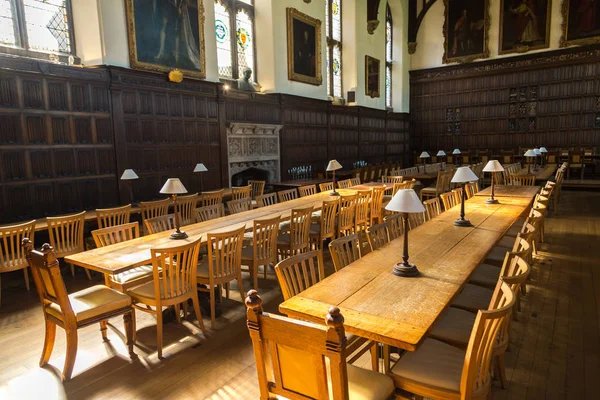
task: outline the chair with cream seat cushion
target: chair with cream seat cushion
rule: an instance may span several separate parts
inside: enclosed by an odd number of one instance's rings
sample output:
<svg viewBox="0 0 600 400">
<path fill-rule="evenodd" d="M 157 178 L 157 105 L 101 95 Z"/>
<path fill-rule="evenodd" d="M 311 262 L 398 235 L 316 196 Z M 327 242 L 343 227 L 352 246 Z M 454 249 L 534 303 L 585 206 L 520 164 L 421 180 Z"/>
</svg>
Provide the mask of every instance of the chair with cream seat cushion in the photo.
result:
<svg viewBox="0 0 600 400">
<path fill-rule="evenodd" d="M 0 278 L 2 273 L 23 270 L 26 288 L 29 292 L 30 289 L 29 272 L 29 264 L 26 258 L 26 254 L 21 247 L 21 243 L 24 238 L 28 238 L 33 242 L 34 238 L 36 221 L 34 220 L 28 222 L 0 227 Z M 1 293 L 1 278 L 0 280 L 0 295 Z"/>
<path fill-rule="evenodd" d="M 41 302 L 45 321 L 45 340 L 39 365 L 42 367 L 48 363 L 54 346 L 57 325 L 63 328 L 66 334 L 66 351 L 64 367 L 62 373 L 62 381 L 70 380 L 76 358 L 78 343 L 77 329 L 99 323 L 103 339 L 107 340 L 107 325 L 108 319 L 123 314 L 128 350 L 133 355 L 133 337 L 132 320 L 134 312 L 131 306 L 131 297 L 102 285 L 96 285 L 68 295 L 60 271 L 59 263 L 50 244 L 44 244 L 39 252 L 33 249 L 33 244 L 28 238 L 24 238 L 22 242 Z"/>
<path fill-rule="evenodd" d="M 261 399 L 283 397 L 293 399 L 309 399 L 332 400 L 336 399 L 368 400 L 383 400 L 391 398 L 394 391 L 392 380 L 386 375 L 356 367 L 346 363 L 347 349 L 342 316 L 337 307 L 332 307 L 324 318 L 324 325 L 301 321 L 262 312 L 262 300 L 253 289 L 246 298 L 247 314 L 247 323 L 254 350 Z"/>
<path fill-rule="evenodd" d="M 63 258 L 67 256 L 85 251 L 84 230 L 86 212 L 85 211 L 75 214 L 56 217 L 46 217 L 48 228 L 49 240 L 57 258 Z M 90 271 L 84 267 L 88 279 L 91 279 Z M 70 263 L 71 274 L 74 276 L 74 266 Z"/>
<path fill-rule="evenodd" d="M 394 381 L 395 387 L 415 394 L 418 398 L 425 397 L 433 399 L 485 399 L 491 397 L 491 382 L 490 367 L 493 347 L 499 330 L 511 313 L 515 301 L 515 297 L 510 287 L 505 283 L 501 283 L 498 287 L 499 292 L 497 306 L 491 310 L 481 310 L 477 312 L 466 351 L 445 343 L 428 337 L 415 352 L 406 352 L 394 366 L 388 374 Z"/>
<path fill-rule="evenodd" d="M 505 256 L 504 257 L 501 268 L 494 264 L 485 263 L 478 266 L 470 277 L 470 281 L 469 282 L 483 287 L 494 288 L 498 279 L 501 275 L 501 271 L 508 272 L 515 256 L 518 256 L 524 259 L 528 262 L 531 262 L 531 247 L 530 243 L 525 236 L 519 235 L 513 242 L 513 248 L 509 249 L 503 248 Z"/>
</svg>

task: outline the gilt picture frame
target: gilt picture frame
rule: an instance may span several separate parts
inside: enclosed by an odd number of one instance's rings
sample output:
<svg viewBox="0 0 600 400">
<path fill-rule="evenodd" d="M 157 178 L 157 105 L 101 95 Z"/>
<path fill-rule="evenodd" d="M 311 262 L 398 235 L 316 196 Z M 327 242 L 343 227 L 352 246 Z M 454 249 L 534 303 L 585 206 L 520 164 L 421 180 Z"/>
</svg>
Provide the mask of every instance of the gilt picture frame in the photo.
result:
<svg viewBox="0 0 600 400">
<path fill-rule="evenodd" d="M 168 72 L 176 69 L 181 70 L 184 76 L 202 79 L 206 77 L 204 28 L 205 14 L 203 0 L 126 0 L 126 14 L 128 35 L 130 68 L 158 72 Z"/>
<path fill-rule="evenodd" d="M 490 10 L 490 0 L 444 0 L 445 7 L 443 32 L 444 40 L 444 52 L 442 61 L 444 64 L 455 63 L 466 63 L 478 59 L 484 59 L 489 58 L 490 54 L 488 40 L 489 42 L 489 32 L 491 21 L 489 12 Z"/>
<path fill-rule="evenodd" d="M 499 54 L 523 53 L 533 50 L 549 48 L 551 20 L 552 0 L 500 0 L 500 19 Z"/>
<path fill-rule="evenodd" d="M 573 45 L 587 45 L 600 43 L 600 1 L 596 0 L 562 0 L 561 12 L 563 21 L 561 26 L 562 30 L 562 35 L 560 41 L 560 46 L 565 47 Z"/>
<path fill-rule="evenodd" d="M 288 79 L 291 81 L 295 81 L 318 86 L 323 83 L 322 72 L 321 29 L 321 21 L 301 12 L 294 8 L 287 8 L 287 45 Z"/>
<path fill-rule="evenodd" d="M 380 97 L 380 60 L 365 54 L 365 94 L 372 98 L 376 98 Z"/>
</svg>

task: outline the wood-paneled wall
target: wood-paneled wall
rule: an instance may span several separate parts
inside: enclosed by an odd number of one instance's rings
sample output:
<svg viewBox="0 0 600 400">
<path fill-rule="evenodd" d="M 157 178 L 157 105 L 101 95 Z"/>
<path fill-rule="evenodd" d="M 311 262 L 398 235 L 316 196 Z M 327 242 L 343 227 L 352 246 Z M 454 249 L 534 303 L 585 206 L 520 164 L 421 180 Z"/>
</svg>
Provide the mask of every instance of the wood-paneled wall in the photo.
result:
<svg viewBox="0 0 600 400">
<path fill-rule="evenodd" d="M 197 162 L 203 162 L 209 170 L 203 177 L 204 190 L 228 186 L 226 127 L 228 122 L 248 122 L 284 125 L 281 134 L 281 177 L 286 180 L 288 168 L 299 165 L 312 165 L 315 171 L 323 171 L 329 159 L 336 158 L 347 168 L 360 159 L 372 162 L 408 160 L 409 127 L 408 114 L 397 114 L 357 107 L 333 106 L 328 102 L 287 95 L 225 91 L 222 84 L 187 79 L 178 84 L 168 82 L 165 75 L 112 67 L 79 68 L 14 57 L 0 56 L 0 224 L 16 221 L 122 204 L 130 201 L 129 187 L 118 180 L 124 169 L 133 168 L 141 178 L 133 182 L 134 201 L 162 198 L 158 191 L 168 177 L 179 177 L 190 192 L 200 191 L 199 175 L 191 172 Z"/>
<path fill-rule="evenodd" d="M 548 148 L 600 147 L 600 46 L 534 54 L 465 65 L 410 72 L 410 116 L 412 124 L 412 143 L 415 151 L 459 148 L 463 150 L 507 149 L 517 151 L 521 148 L 544 146 Z"/>
</svg>

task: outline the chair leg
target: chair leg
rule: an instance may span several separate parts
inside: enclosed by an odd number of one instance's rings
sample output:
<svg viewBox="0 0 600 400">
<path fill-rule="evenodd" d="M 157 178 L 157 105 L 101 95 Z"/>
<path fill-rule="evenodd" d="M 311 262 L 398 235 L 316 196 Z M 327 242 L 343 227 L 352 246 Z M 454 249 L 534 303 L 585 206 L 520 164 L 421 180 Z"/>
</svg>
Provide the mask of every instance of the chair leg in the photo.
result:
<svg viewBox="0 0 600 400">
<path fill-rule="evenodd" d="M 502 388 L 506 389 L 507 385 L 504 356 L 504 352 L 500 353 L 502 354 L 499 354 L 495 357 L 496 365 Z"/>
<path fill-rule="evenodd" d="M 215 297 L 214 288 L 210 286 L 210 294 L 209 292 L 210 298 L 211 318 L 211 329 L 215 329 L 215 301 L 216 301 Z"/>
<path fill-rule="evenodd" d="M 89 281 L 90 279 L 91 281 L 91 276 L 90 271 L 86 268 L 84 268 L 84 270 Z"/>
<path fill-rule="evenodd" d="M 23 270 L 26 287 L 27 291 L 31 290 L 30 289 L 30 283 L 28 269 L 30 267 L 25 267 Z"/>
<path fill-rule="evenodd" d="M 108 341 L 107 334 L 107 324 L 108 326 L 107 320 L 103 320 L 99 323 L 103 341 Z"/>
<path fill-rule="evenodd" d="M 182 306 L 184 314 L 184 319 L 186 319 L 187 321 L 188 311 L 188 304 L 187 300 L 182 303 Z"/>
<path fill-rule="evenodd" d="M 159 359 L 163 358 L 162 355 L 163 333 L 162 309 L 162 307 L 158 306 L 157 306 L 156 308 L 157 330 L 157 355 Z"/>
<path fill-rule="evenodd" d="M 71 377 L 73 370 L 76 358 L 78 343 L 78 338 L 76 326 L 71 328 L 66 328 L 66 350 L 65 361 L 62 376 L 62 381 L 68 381 Z"/>
<path fill-rule="evenodd" d="M 241 297 L 241 300 L 243 304 L 245 301 L 246 293 L 245 295 L 243 284 L 241 270 L 238 274 L 237 281 L 238 279 L 238 286 Z"/>
<path fill-rule="evenodd" d="M 203 320 L 199 304 L 199 301 L 197 292 L 193 294 L 192 299 L 195 314 L 199 324 L 200 328 L 205 336 L 206 336 L 206 329 Z"/>
<path fill-rule="evenodd" d="M 252 267 L 252 273 L 254 285 L 254 289 L 258 289 L 258 265 L 256 265 Z"/>
<path fill-rule="evenodd" d="M 181 322 L 180 309 L 181 309 L 179 304 L 175 304 L 174 307 L 175 315 L 177 323 L 180 324 Z"/>
<path fill-rule="evenodd" d="M 230 297 L 230 285 L 228 281 L 226 284 L 225 282 L 226 298 L 229 299 Z"/>
<path fill-rule="evenodd" d="M 134 343 L 135 345 L 137 332 L 136 315 L 135 308 L 132 307 L 131 318 L 132 338 L 131 337 L 132 343 L 132 347 Z"/>
<path fill-rule="evenodd" d="M 132 311 L 124 314 L 123 316 L 125 333 L 126 333 L 126 343 L 128 347 L 128 351 L 130 355 L 134 354 L 133 349 L 135 330 L 135 313 L 132 308 Z"/>
<path fill-rule="evenodd" d="M 71 275 L 74 276 L 75 276 L 75 272 L 74 265 L 72 264 L 68 264 L 70 265 Z"/>
<path fill-rule="evenodd" d="M 371 362 L 372 370 L 378 372 L 379 370 L 379 364 L 378 347 L 378 343 L 374 343 L 371 347 L 370 349 L 371 357 Z"/>
<path fill-rule="evenodd" d="M 46 320 L 45 323 L 45 337 L 42 354 L 41 358 L 39 363 L 40 367 L 46 365 L 49 360 L 53 350 L 55 340 L 56 330 L 56 324 L 50 321 Z"/>
</svg>

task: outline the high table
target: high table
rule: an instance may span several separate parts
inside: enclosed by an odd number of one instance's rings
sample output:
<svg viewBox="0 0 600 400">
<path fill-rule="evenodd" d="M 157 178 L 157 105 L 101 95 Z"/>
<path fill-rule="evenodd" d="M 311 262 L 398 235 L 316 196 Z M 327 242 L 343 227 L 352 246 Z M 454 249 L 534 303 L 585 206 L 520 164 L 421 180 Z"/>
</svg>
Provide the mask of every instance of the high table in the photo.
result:
<svg viewBox="0 0 600 400">
<path fill-rule="evenodd" d="M 279 311 L 294 318 L 322 324 L 330 306 L 338 306 L 345 319 L 344 325 L 346 332 L 411 351 L 415 350 L 422 341 L 440 314 L 451 302 L 476 268 L 509 228 L 533 200 L 534 193 L 524 193 L 522 197 L 500 197 L 501 204 L 487 205 L 483 196 L 474 196 L 465 203 L 466 217 L 473 223 L 473 227 L 455 227 L 452 222 L 459 217 L 460 207 L 455 207 L 426 223 L 410 231 L 409 244 L 410 262 L 416 264 L 421 273 L 418 277 L 409 278 L 396 276 L 391 273 L 393 265 L 401 259 L 403 239 L 399 238 L 365 256 L 290 299 L 280 304 Z"/>
</svg>

